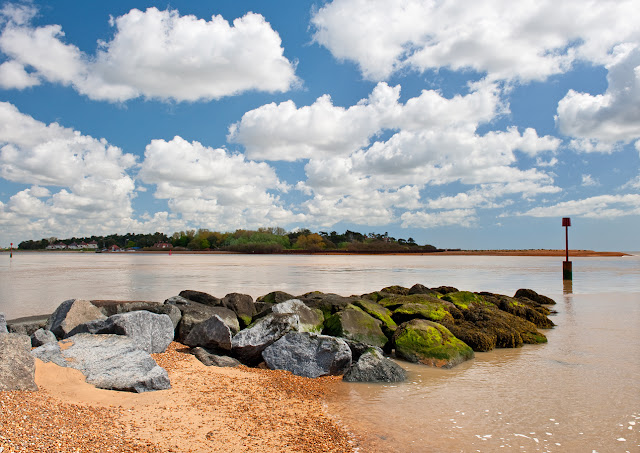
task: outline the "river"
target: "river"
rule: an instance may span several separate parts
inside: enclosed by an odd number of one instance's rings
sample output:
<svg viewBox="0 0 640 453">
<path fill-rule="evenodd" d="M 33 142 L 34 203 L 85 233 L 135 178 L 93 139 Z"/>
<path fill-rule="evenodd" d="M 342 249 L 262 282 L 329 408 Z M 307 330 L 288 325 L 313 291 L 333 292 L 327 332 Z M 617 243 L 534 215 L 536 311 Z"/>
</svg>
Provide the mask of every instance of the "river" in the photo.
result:
<svg viewBox="0 0 640 453">
<path fill-rule="evenodd" d="M 156 255 L 129 253 L 98 254 L 84 253 L 15 253 L 13 258 L 0 253 L 0 311 L 10 318 L 49 313 L 63 300 L 73 298 L 137 300 L 163 300 L 187 288 L 204 291 L 220 297 L 232 291 L 258 296 L 278 289 L 295 295 L 314 290 L 348 295 L 365 293 L 390 285 L 454 286 L 464 290 L 487 291 L 511 295 L 519 288 L 531 288 L 556 300 L 555 329 L 547 330 L 548 344 L 476 354 L 476 358 L 449 371 L 402 363 L 409 372 L 409 381 L 396 385 L 342 384 L 337 395 L 328 402 L 328 410 L 342 423 L 361 434 L 361 451 L 410 452 L 484 452 L 507 451 L 532 452 L 640 452 L 640 254 L 626 257 L 596 258 L 573 258 L 573 285 L 562 285 L 560 257 L 407 256 Z"/>
</svg>

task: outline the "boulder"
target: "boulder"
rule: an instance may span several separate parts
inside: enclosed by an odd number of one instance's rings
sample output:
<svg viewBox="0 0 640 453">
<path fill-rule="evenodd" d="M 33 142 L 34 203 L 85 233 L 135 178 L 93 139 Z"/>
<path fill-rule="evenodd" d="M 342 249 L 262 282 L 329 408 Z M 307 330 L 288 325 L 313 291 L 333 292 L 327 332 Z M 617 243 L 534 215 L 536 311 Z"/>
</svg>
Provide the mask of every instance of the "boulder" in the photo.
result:
<svg viewBox="0 0 640 453">
<path fill-rule="evenodd" d="M 283 314 L 273 313 L 261 319 L 251 327 L 240 331 L 232 339 L 232 354 L 236 357 L 243 363 L 249 365 L 255 365 L 261 361 L 261 353 L 270 345 L 292 330 L 298 330 L 299 320 L 298 315 L 292 314 Z"/>
<path fill-rule="evenodd" d="M 344 374 L 349 368 L 351 364 L 351 352 L 348 346 L 343 340 L 329 336 L 315 334 L 307 332 L 289 332 L 264 350 L 261 355 L 269 368 L 289 371 L 295 375 L 312 378 L 323 376 Z"/>
<path fill-rule="evenodd" d="M 376 350 L 383 354 L 383 350 L 380 348 L 372 346 L 362 343 L 347 339 L 342 339 L 346 342 L 350 349 L 352 354 L 352 362 L 354 363 L 359 360 L 362 355 L 368 351 L 372 350 Z"/>
<path fill-rule="evenodd" d="M 3 333 L 9 333 L 8 331 L 6 319 L 4 313 L 0 313 L 0 334 Z"/>
<path fill-rule="evenodd" d="M 62 303 L 54 312 L 47 321 L 46 330 L 52 331 L 59 339 L 63 338 L 77 326 L 84 323 L 95 320 L 106 319 L 106 316 L 95 306 L 87 300 L 79 299 L 71 299 Z"/>
<path fill-rule="evenodd" d="M 461 310 L 465 310 L 476 307 L 489 305 L 482 295 L 475 293 L 467 291 L 453 291 L 455 292 L 448 293 L 442 296 L 442 300 L 450 302 L 454 304 L 457 309 Z"/>
<path fill-rule="evenodd" d="M 408 295 L 419 294 L 428 294 L 436 296 L 438 293 L 435 291 L 421 284 L 415 284 L 409 289 L 408 294 Z"/>
<path fill-rule="evenodd" d="M 366 313 L 361 309 L 353 305 L 348 305 L 345 309 L 331 316 L 325 323 L 325 333 L 332 336 L 341 337 L 364 343 L 372 346 L 383 347 L 387 343 L 388 339 L 382 331 L 381 326 L 382 322 L 374 318 Z"/>
<path fill-rule="evenodd" d="M 38 347 L 44 344 L 51 343 L 56 343 L 57 339 L 51 331 L 43 329 L 38 329 L 32 334 L 30 338 L 32 347 Z"/>
<path fill-rule="evenodd" d="M 267 294 L 263 296 L 258 297 L 255 302 L 262 302 L 268 304 L 277 304 L 288 300 L 295 299 L 294 295 L 281 291 L 275 291 Z"/>
<path fill-rule="evenodd" d="M 546 329 L 556 326 L 547 316 L 549 310 L 545 307 L 535 302 L 525 298 L 521 299 L 517 299 L 502 295 L 483 292 L 479 294 L 487 301 L 493 304 L 503 311 L 527 320 L 533 323 L 536 327 Z"/>
<path fill-rule="evenodd" d="M 299 323 L 298 332 L 304 332 L 321 333 L 323 328 L 324 318 L 322 311 L 319 309 L 308 308 L 303 302 L 297 299 L 292 299 L 287 301 L 281 302 L 272 306 L 271 309 L 273 313 L 289 313 L 298 315 L 299 319 Z"/>
<path fill-rule="evenodd" d="M 159 353 L 164 352 L 174 338 L 174 333 L 173 324 L 168 315 L 162 314 L 157 314 L 142 310 L 118 314 L 111 316 L 105 320 L 96 320 L 83 324 L 79 325 L 66 336 L 70 337 L 79 333 L 102 334 L 110 334 L 127 336 L 141 349 L 149 353 Z"/>
<path fill-rule="evenodd" d="M 148 311 L 157 314 L 165 314 L 169 316 L 173 324 L 175 329 L 178 325 L 182 315 L 180 310 L 174 305 L 151 301 L 126 301 L 104 300 L 91 300 L 91 303 L 98 307 L 104 315 L 108 317 L 117 314 L 126 313 L 134 311 Z"/>
<path fill-rule="evenodd" d="M 399 324 L 415 319 L 424 319 L 436 322 L 440 322 L 444 320 L 454 321 L 451 314 L 447 309 L 445 301 L 439 303 L 424 303 L 410 303 L 402 304 L 393 311 L 393 319 Z"/>
<path fill-rule="evenodd" d="M 237 316 L 241 323 L 245 327 L 250 325 L 254 315 L 257 313 L 254 305 L 253 298 L 249 295 L 237 293 L 230 293 L 220 300 L 220 305 L 233 311 Z"/>
<path fill-rule="evenodd" d="M 189 290 L 184 290 L 179 293 L 179 296 L 192 301 L 195 302 L 210 306 L 220 306 L 220 299 L 207 293 L 199 291 Z"/>
<path fill-rule="evenodd" d="M 50 315 L 35 315 L 37 316 L 23 317 L 7 321 L 7 327 L 9 332 L 30 336 L 36 331 L 41 328 L 45 328 Z"/>
<path fill-rule="evenodd" d="M 0 391 L 36 391 L 38 388 L 35 382 L 35 362 L 33 357 L 30 353 L 31 347 L 31 342 L 29 336 L 12 333 L 0 333 Z"/>
<path fill-rule="evenodd" d="M 166 300 L 164 304 L 173 305 L 181 311 L 182 317 L 178 326 L 176 334 L 176 339 L 182 342 L 188 335 L 193 326 L 205 321 L 214 315 L 218 315 L 227 325 L 233 334 L 238 333 L 240 326 L 236 314 L 232 311 L 223 307 L 214 307 L 191 301 L 180 296 L 175 296 Z"/>
<path fill-rule="evenodd" d="M 103 389 L 128 391 L 141 393 L 147 391 L 167 389 L 171 387 L 166 370 L 158 366 L 148 353 L 138 348 L 137 344 L 130 338 L 119 335 L 101 335 L 79 334 L 55 344 L 47 344 L 31 351 L 34 356 L 44 361 L 52 361 L 61 366 L 71 367 L 80 371 L 86 376 L 86 382 Z"/>
<path fill-rule="evenodd" d="M 454 336 L 446 327 L 434 322 L 420 319 L 414 319 L 399 326 L 393 337 L 393 341 L 395 348 L 396 356 L 410 362 L 419 363 L 442 368 L 450 368 L 474 357 L 474 352 L 468 345 Z"/>
<path fill-rule="evenodd" d="M 402 382 L 406 380 L 407 376 L 406 370 L 396 363 L 383 355 L 379 350 L 371 349 L 361 356 L 358 361 L 354 363 L 344 375 L 343 380 L 349 382 Z"/>
<path fill-rule="evenodd" d="M 439 286 L 441 287 L 430 288 L 434 291 L 439 294 L 445 295 L 444 294 L 455 292 L 458 292 L 458 289 L 454 287 L 448 286 Z"/>
<path fill-rule="evenodd" d="M 207 349 L 200 347 L 196 347 L 191 350 L 191 353 L 201 362 L 206 366 L 229 367 L 234 367 L 242 364 L 239 361 L 231 357 L 216 354 L 207 350 Z"/>
<path fill-rule="evenodd" d="M 515 292 L 514 298 L 520 299 L 525 298 L 533 301 L 543 305 L 553 305 L 557 303 L 554 300 L 548 297 L 539 294 L 533 290 L 529 289 L 520 289 Z"/>
<path fill-rule="evenodd" d="M 379 291 L 375 291 L 370 293 L 364 294 L 360 296 L 360 299 L 364 299 L 371 300 L 375 302 L 378 302 L 383 299 L 402 295 L 406 295 L 409 293 L 409 289 L 401 286 L 391 286 L 383 288 Z"/>
<path fill-rule="evenodd" d="M 331 293 L 324 293 L 317 291 L 315 291 L 296 297 L 305 303 L 308 307 L 313 308 L 320 309 L 323 313 L 325 320 L 333 314 L 341 310 L 354 301 L 358 299 L 357 297 L 346 297 Z"/>
<path fill-rule="evenodd" d="M 381 321 L 381 327 L 384 334 L 390 339 L 397 327 L 396 322 L 392 319 L 390 310 L 370 300 L 363 299 L 355 301 L 353 304 L 361 309 L 371 316 Z"/>
<path fill-rule="evenodd" d="M 201 323 L 194 325 L 185 339 L 184 344 L 193 347 L 199 346 L 219 350 L 230 351 L 232 335 L 230 329 L 218 315 L 213 315 L 211 318 Z"/>
</svg>

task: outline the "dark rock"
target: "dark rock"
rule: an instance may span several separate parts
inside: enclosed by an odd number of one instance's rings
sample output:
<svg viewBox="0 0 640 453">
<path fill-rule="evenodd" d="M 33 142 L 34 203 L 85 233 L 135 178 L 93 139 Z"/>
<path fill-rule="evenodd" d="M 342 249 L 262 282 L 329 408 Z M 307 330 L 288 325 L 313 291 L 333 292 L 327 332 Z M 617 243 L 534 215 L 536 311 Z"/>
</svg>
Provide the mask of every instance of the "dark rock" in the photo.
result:
<svg viewBox="0 0 640 453">
<path fill-rule="evenodd" d="M 375 302 L 368 300 L 356 300 L 353 304 L 361 309 L 371 316 L 381 321 L 381 327 L 383 332 L 387 338 L 391 338 L 397 327 L 396 323 L 391 316 L 391 311 Z"/>
<path fill-rule="evenodd" d="M 545 307 L 537 303 L 525 298 L 517 299 L 502 295 L 483 292 L 481 294 L 485 300 L 493 304 L 502 310 L 506 312 L 527 320 L 536 325 L 536 327 L 546 329 L 556 326 L 545 314 L 549 314 L 549 310 Z"/>
<path fill-rule="evenodd" d="M 201 323 L 194 325 L 185 339 L 184 344 L 193 347 L 197 346 L 219 350 L 230 351 L 232 335 L 230 329 L 218 315 L 213 315 L 211 318 Z"/>
<path fill-rule="evenodd" d="M 178 295 L 184 298 L 204 305 L 213 306 L 220 306 L 220 299 L 209 294 L 200 291 L 188 290 L 183 290 Z"/>
<path fill-rule="evenodd" d="M 427 294 L 434 295 L 440 294 L 435 291 L 421 284 L 415 284 L 409 289 L 408 294 L 408 295 L 419 294 Z"/>
<path fill-rule="evenodd" d="M 386 287 L 380 290 L 380 292 L 385 293 L 401 295 L 408 295 L 409 293 L 409 288 L 403 287 L 398 285 L 394 285 L 392 286 Z"/>
<path fill-rule="evenodd" d="M 349 382 L 402 382 L 406 380 L 407 375 L 406 370 L 399 365 L 383 355 L 379 350 L 371 349 L 361 356 L 357 362 L 353 364 L 344 376 L 343 380 Z"/>
<path fill-rule="evenodd" d="M 11 320 L 7 321 L 7 325 L 9 333 L 15 333 L 30 336 L 36 331 L 41 328 L 45 328 L 50 315 L 35 315 L 37 316 L 24 317 Z"/>
<path fill-rule="evenodd" d="M 289 371 L 298 376 L 313 378 L 329 375 L 340 375 L 347 371 L 351 364 L 351 352 L 348 346 L 343 340 L 329 336 L 315 334 L 307 332 L 290 332 L 266 348 L 262 353 L 265 362 L 269 368 Z"/>
<path fill-rule="evenodd" d="M 35 382 L 35 362 L 33 357 L 30 353 L 31 347 L 31 342 L 29 336 L 11 333 L 0 333 L 0 391 L 36 391 L 38 388 Z"/>
<path fill-rule="evenodd" d="M 9 333 L 6 320 L 4 313 L 0 313 L 0 334 L 3 333 Z"/>
<path fill-rule="evenodd" d="M 250 295 L 235 293 L 229 293 L 220 301 L 220 305 L 235 312 L 242 325 L 245 327 L 251 324 L 254 315 L 257 313 L 254 304 L 253 299 Z"/>
<path fill-rule="evenodd" d="M 331 293 L 324 293 L 315 291 L 317 292 L 310 292 L 296 298 L 302 300 L 308 307 L 320 309 L 326 319 L 335 313 L 343 309 L 348 305 L 358 299 L 357 297 L 346 297 Z"/>
<path fill-rule="evenodd" d="M 261 296 L 256 299 L 256 302 L 262 302 L 268 304 L 275 304 L 296 298 L 292 295 L 282 291 L 275 291 L 262 296 Z"/>
<path fill-rule="evenodd" d="M 91 303 L 99 308 L 104 315 L 108 317 L 117 314 L 126 313 L 134 311 L 142 311 L 142 310 L 157 314 L 165 314 L 169 316 L 173 324 L 175 329 L 178 325 L 182 315 L 179 309 L 174 305 L 151 301 L 126 301 L 104 300 L 91 300 Z"/>
<path fill-rule="evenodd" d="M 95 320 L 106 319 L 106 316 L 95 306 L 87 300 L 79 299 L 71 299 L 64 302 L 56 309 L 47 322 L 46 329 L 52 331 L 59 339 L 63 338 L 77 326 L 84 323 Z"/>
<path fill-rule="evenodd" d="M 420 319 L 414 319 L 399 326 L 394 335 L 393 340 L 397 357 L 401 358 L 410 362 L 417 362 L 435 367 L 450 368 L 474 357 L 474 352 L 468 345 L 454 336 L 446 327 L 434 322 Z"/>
<path fill-rule="evenodd" d="M 262 360 L 261 353 L 270 345 L 292 330 L 298 330 L 299 319 L 297 315 L 291 314 L 281 314 L 273 313 L 261 319 L 251 327 L 240 331 L 232 339 L 232 353 L 236 357 L 243 363 L 249 365 L 255 365 Z"/>
<path fill-rule="evenodd" d="M 347 339 L 342 339 L 346 342 L 350 349 L 352 354 L 352 363 L 358 361 L 361 356 L 365 353 L 370 350 L 376 350 L 383 354 L 383 350 L 380 348 L 368 345 L 367 344 Z"/>
<path fill-rule="evenodd" d="M 458 289 L 454 287 L 448 286 L 439 286 L 441 287 L 431 288 L 431 289 L 437 293 L 441 294 L 445 294 L 454 292 L 458 292 Z"/>
<path fill-rule="evenodd" d="M 55 336 L 50 330 L 39 329 L 33 333 L 30 338 L 32 347 L 38 347 L 48 343 L 56 343 L 57 341 Z"/>
<path fill-rule="evenodd" d="M 381 329 L 381 321 L 372 317 L 359 308 L 353 305 L 348 305 L 345 309 L 331 316 L 325 323 L 325 332 L 329 335 L 345 338 L 368 344 L 373 346 L 382 347 L 386 344 L 388 340 Z"/>
<path fill-rule="evenodd" d="M 554 300 L 548 297 L 539 294 L 533 290 L 529 289 L 520 289 L 515 293 L 514 298 L 526 298 L 543 305 L 553 305 L 557 303 Z"/>
<path fill-rule="evenodd" d="M 215 354 L 202 347 L 197 347 L 192 349 L 191 353 L 197 357 L 203 364 L 207 366 L 228 367 L 234 367 L 242 364 L 239 361 L 231 357 L 220 355 Z"/>
<path fill-rule="evenodd" d="M 298 332 L 304 332 L 321 333 L 323 328 L 324 321 L 324 317 L 321 310 L 307 307 L 303 302 L 297 299 L 293 299 L 273 305 L 272 310 L 273 313 L 289 313 L 298 315 L 299 319 L 299 323 Z"/>
<path fill-rule="evenodd" d="M 101 335 L 79 334 L 55 344 L 47 344 L 31 351 L 34 356 L 44 361 L 52 361 L 59 365 L 77 369 L 85 375 L 87 382 L 99 388 L 137 392 L 167 389 L 171 387 L 167 373 L 163 368 L 159 367 L 148 353 L 138 348 L 134 341 L 128 337 L 117 335 Z"/>
<path fill-rule="evenodd" d="M 178 326 L 176 334 L 176 339 L 181 342 L 185 340 L 193 326 L 205 321 L 215 315 L 218 315 L 227 325 L 233 334 L 238 333 L 240 326 L 236 314 L 232 311 L 223 307 L 214 307 L 191 301 L 180 296 L 175 296 L 166 300 L 165 304 L 176 306 L 181 312 L 182 317 Z"/>
</svg>

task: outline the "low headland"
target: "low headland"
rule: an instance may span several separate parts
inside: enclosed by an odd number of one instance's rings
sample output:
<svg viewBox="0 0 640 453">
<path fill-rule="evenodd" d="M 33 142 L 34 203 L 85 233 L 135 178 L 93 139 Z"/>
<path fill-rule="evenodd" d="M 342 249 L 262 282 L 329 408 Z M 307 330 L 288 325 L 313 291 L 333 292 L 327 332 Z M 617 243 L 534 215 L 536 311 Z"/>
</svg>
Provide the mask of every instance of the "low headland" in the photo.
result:
<svg viewBox="0 0 640 453">
<path fill-rule="evenodd" d="M 403 361 L 448 369 L 473 358 L 476 352 L 547 342 L 543 330 L 552 328 L 553 300 L 526 288 L 510 296 L 485 292 L 475 293 L 444 286 L 430 288 L 417 284 L 410 288 L 393 286 L 362 295 L 344 296 L 316 291 L 296 296 L 278 290 L 257 298 L 234 292 L 220 298 L 199 291 L 187 290 L 162 302 L 71 299 L 60 304 L 53 314 L 7 321 L 0 314 L 0 417 L 3 421 L 0 452 L 81 451 L 130 452 L 184 452 L 253 451 L 354 452 L 361 443 L 357 435 L 327 413 L 324 401 L 345 382 L 403 382 L 407 377 Z"/>
</svg>

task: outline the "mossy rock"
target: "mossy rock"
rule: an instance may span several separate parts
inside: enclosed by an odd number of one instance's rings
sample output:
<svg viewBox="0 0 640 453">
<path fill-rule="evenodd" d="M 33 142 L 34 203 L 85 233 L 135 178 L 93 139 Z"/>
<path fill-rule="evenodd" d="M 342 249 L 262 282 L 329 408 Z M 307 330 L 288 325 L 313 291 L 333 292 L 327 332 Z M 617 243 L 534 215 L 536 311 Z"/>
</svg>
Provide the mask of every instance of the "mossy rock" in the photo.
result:
<svg viewBox="0 0 640 453">
<path fill-rule="evenodd" d="M 324 293 L 317 291 L 315 291 L 296 297 L 305 303 L 308 307 L 312 308 L 321 309 L 325 319 L 327 319 L 337 312 L 343 310 L 345 307 L 359 298 L 353 297 L 345 297 L 337 294 L 329 293 Z"/>
<path fill-rule="evenodd" d="M 399 324 L 415 319 L 424 319 L 436 322 L 440 322 L 446 320 L 453 322 L 453 318 L 451 314 L 447 309 L 443 303 L 409 303 L 398 306 L 393 312 L 392 318 Z"/>
<path fill-rule="evenodd" d="M 458 292 L 459 291 L 457 288 L 449 286 L 439 286 L 441 287 L 430 288 L 434 291 L 439 294 L 443 295 L 454 292 Z"/>
<path fill-rule="evenodd" d="M 536 325 L 536 327 L 546 329 L 556 326 L 547 316 L 550 312 L 547 308 L 528 299 L 519 300 L 507 296 L 482 292 L 481 294 L 487 302 L 489 302 L 506 312 L 527 320 Z"/>
<path fill-rule="evenodd" d="M 439 298 L 431 294 L 413 294 L 404 296 L 398 295 L 394 295 L 383 299 L 378 302 L 378 304 L 392 311 L 394 311 L 403 305 L 410 304 L 421 304 L 430 307 L 441 307 L 445 310 L 451 313 L 454 318 L 461 318 L 462 314 L 455 306 L 453 303 L 439 299 Z"/>
<path fill-rule="evenodd" d="M 381 328 L 384 334 L 390 339 L 397 328 L 397 324 L 392 318 L 391 311 L 370 300 L 356 300 L 353 304 L 366 312 L 366 313 L 382 322 Z"/>
<path fill-rule="evenodd" d="M 438 293 L 435 291 L 421 284 L 415 284 L 410 288 L 408 293 L 409 295 L 416 294 L 428 294 L 433 295 L 437 297 Z"/>
<path fill-rule="evenodd" d="M 554 300 L 546 296 L 539 294 L 533 290 L 529 289 L 520 289 L 515 293 L 514 298 L 521 299 L 528 299 L 539 304 L 546 305 L 553 305 L 557 303 Z"/>
<path fill-rule="evenodd" d="M 454 304 L 458 309 L 463 310 L 467 310 L 474 307 L 480 306 L 487 305 L 487 303 L 481 295 L 472 292 L 466 291 L 459 291 L 455 292 L 448 293 L 442 296 L 442 299 L 450 302 Z"/>
<path fill-rule="evenodd" d="M 357 306 L 349 304 L 345 309 L 334 314 L 325 321 L 325 328 L 323 333 L 333 336 L 345 338 L 373 346 L 384 347 L 388 340 L 381 327 L 382 323 L 381 321 L 371 316 Z"/>
<path fill-rule="evenodd" d="M 432 366 L 444 368 L 450 368 L 474 357 L 474 352 L 470 347 L 451 333 L 447 328 L 440 324 L 428 320 L 414 319 L 399 326 L 393 337 L 393 342 L 397 357 L 415 363 L 421 363 Z"/>
<path fill-rule="evenodd" d="M 380 290 L 380 292 L 385 293 L 395 294 L 402 295 L 408 295 L 409 293 L 409 288 L 403 287 L 398 285 L 394 285 L 392 286 L 386 287 Z"/>
<path fill-rule="evenodd" d="M 275 304 L 296 298 L 292 295 L 282 291 L 274 291 L 262 296 L 261 296 L 256 299 L 256 302 L 261 302 L 269 304 Z"/>
</svg>

